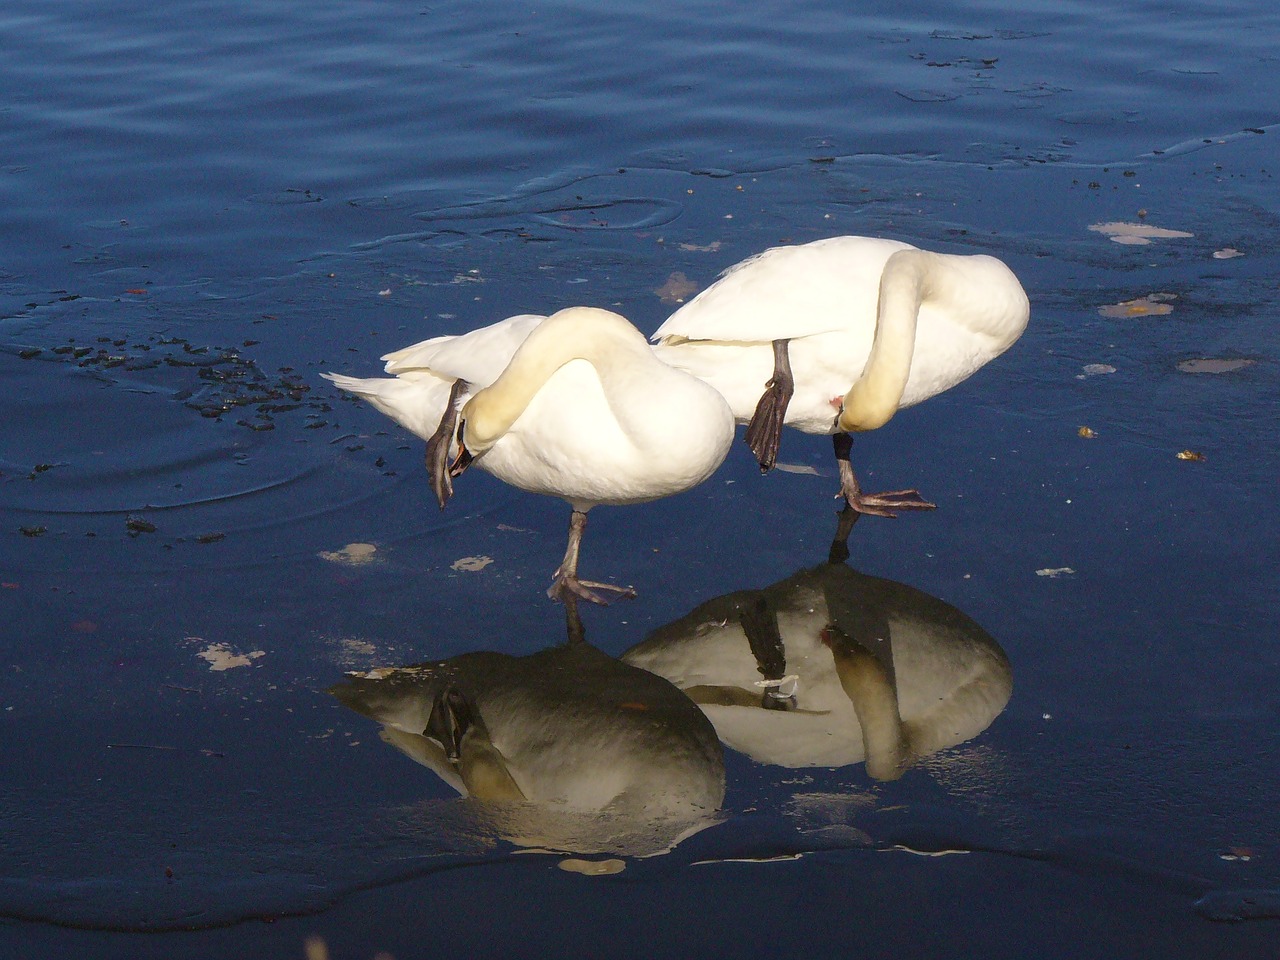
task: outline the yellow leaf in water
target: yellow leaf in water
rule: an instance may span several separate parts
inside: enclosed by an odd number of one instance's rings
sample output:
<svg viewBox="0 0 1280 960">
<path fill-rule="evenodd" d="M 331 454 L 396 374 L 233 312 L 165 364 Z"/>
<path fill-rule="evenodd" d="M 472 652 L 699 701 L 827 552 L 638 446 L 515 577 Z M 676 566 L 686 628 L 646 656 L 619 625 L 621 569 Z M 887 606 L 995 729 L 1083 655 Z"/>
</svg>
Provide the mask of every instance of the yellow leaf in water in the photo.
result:
<svg viewBox="0 0 1280 960">
<path fill-rule="evenodd" d="M 1173 311 L 1173 306 L 1169 301 L 1176 299 L 1176 295 L 1168 293 L 1154 293 L 1143 297 L 1099 307 L 1099 314 L 1107 317 L 1124 318 L 1138 316 L 1144 316 L 1167 315 Z"/>
<path fill-rule="evenodd" d="M 1087 426 L 1080 426 L 1077 432 L 1079 437 L 1086 439 L 1094 439 L 1099 435 L 1093 429 Z"/>
<path fill-rule="evenodd" d="M 337 551 L 322 551 L 317 555 L 322 559 L 334 563 L 357 566 L 374 562 L 377 549 L 375 545 L 367 543 L 351 543 Z"/>
<path fill-rule="evenodd" d="M 215 672 L 221 672 L 239 667 L 249 666 L 254 660 L 265 656 L 265 651 L 258 650 L 245 654 L 236 653 L 228 643 L 213 643 L 198 652 L 197 656 L 209 663 L 210 669 Z"/>
</svg>

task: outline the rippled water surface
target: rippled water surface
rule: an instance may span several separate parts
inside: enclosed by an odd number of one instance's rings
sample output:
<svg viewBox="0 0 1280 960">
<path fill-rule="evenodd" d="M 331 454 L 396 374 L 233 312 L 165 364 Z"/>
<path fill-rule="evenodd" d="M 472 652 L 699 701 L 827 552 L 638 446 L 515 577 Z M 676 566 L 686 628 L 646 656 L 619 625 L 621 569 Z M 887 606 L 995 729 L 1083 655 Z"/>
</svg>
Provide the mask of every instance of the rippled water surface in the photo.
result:
<svg viewBox="0 0 1280 960">
<path fill-rule="evenodd" d="M 0 10 L 0 612 L 0 952 L 6 956 L 189 957 L 333 955 L 825 956 L 1265 956 L 1280 940 L 1276 477 L 1280 247 L 1280 15 L 1260 0 L 1197 4 L 780 4 L 257 2 L 65 2 Z M 939 510 L 855 526 L 846 563 L 829 563 L 836 479 L 826 439 L 788 432 L 780 469 L 762 478 L 741 443 L 709 482 L 674 499 L 592 512 L 583 573 L 635 585 L 639 598 L 569 617 L 543 591 L 563 548 L 567 508 L 471 471 L 442 513 L 427 486 L 421 442 L 319 378 L 326 370 L 373 377 L 389 349 L 510 316 L 584 303 L 617 309 L 647 333 L 724 268 L 768 246 L 859 233 L 1004 259 L 1027 287 L 1033 319 L 1017 345 L 971 379 L 856 441 L 860 474 L 878 489 L 917 485 Z M 479 704 L 493 742 L 528 751 L 557 800 L 530 805 L 458 799 L 494 769 L 473 737 L 468 768 L 422 730 L 449 683 Z M 886 779 L 886 751 L 861 735 L 887 701 L 900 713 L 905 774 Z M 596 815 L 574 804 L 617 782 L 629 798 Z M 760 710 L 769 689 L 795 697 L 792 711 Z"/>
</svg>

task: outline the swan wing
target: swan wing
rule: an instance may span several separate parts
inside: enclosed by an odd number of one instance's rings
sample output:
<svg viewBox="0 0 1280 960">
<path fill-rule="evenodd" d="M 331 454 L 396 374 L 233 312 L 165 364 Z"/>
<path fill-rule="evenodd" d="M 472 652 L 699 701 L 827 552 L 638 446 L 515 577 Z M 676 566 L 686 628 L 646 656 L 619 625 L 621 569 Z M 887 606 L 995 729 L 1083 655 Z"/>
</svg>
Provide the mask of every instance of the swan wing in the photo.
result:
<svg viewBox="0 0 1280 960">
<path fill-rule="evenodd" d="M 411 345 L 383 356 L 386 372 L 400 376 L 411 371 L 429 371 L 448 380 L 463 379 L 475 384 L 486 385 L 496 379 L 509 362 L 517 349 L 545 317 L 538 315 L 523 314 L 513 316 L 493 324 L 459 335 L 437 337 Z"/>
<path fill-rule="evenodd" d="M 708 340 L 730 342 L 769 342 L 779 339 L 794 339 L 847 330 L 856 324 L 874 327 L 879 280 L 885 263 L 893 252 L 911 246 L 898 241 L 870 237 L 842 236 L 801 245 L 773 247 L 730 268 L 713 284 L 673 314 L 653 335 L 653 340 L 675 343 L 685 340 Z"/>
</svg>

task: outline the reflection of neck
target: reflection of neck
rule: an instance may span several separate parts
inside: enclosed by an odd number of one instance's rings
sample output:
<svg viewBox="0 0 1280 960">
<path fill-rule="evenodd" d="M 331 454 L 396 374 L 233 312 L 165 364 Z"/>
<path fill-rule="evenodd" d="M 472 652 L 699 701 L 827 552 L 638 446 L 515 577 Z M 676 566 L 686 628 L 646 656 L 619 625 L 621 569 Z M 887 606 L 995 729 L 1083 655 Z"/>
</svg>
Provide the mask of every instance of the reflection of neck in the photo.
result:
<svg viewBox="0 0 1280 960">
<path fill-rule="evenodd" d="M 486 802 L 525 801 L 525 797 L 509 772 L 506 759 L 498 750 L 482 727 L 476 726 L 468 730 L 461 742 L 457 769 L 469 795 L 477 800 Z"/>
<path fill-rule="evenodd" d="M 832 652 L 838 677 L 842 688 L 850 700 L 862 731 L 866 771 L 874 779 L 885 781 L 899 778 L 911 762 L 911 752 L 907 732 L 901 719 L 895 684 L 884 666 L 867 650 L 851 639 L 841 636 L 842 643 L 832 644 Z M 828 627 L 834 634 L 836 628 Z"/>
</svg>

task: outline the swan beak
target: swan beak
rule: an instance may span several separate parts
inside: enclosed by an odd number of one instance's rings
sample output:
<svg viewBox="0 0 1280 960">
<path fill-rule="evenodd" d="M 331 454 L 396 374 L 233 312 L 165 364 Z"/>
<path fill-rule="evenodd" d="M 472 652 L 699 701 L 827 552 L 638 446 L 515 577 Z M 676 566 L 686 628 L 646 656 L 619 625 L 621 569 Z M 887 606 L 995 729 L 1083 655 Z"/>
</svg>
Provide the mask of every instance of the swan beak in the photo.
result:
<svg viewBox="0 0 1280 960">
<path fill-rule="evenodd" d="M 455 478 L 461 475 L 468 467 L 475 458 L 473 454 L 462 444 L 460 443 L 454 460 L 449 469 L 449 473 L 450 477 Z"/>
<path fill-rule="evenodd" d="M 449 477 L 455 478 L 461 475 L 476 457 L 467 449 L 465 442 L 465 434 L 466 420 L 459 420 L 456 435 L 458 446 L 457 452 L 452 463 L 449 467 Z"/>
</svg>

